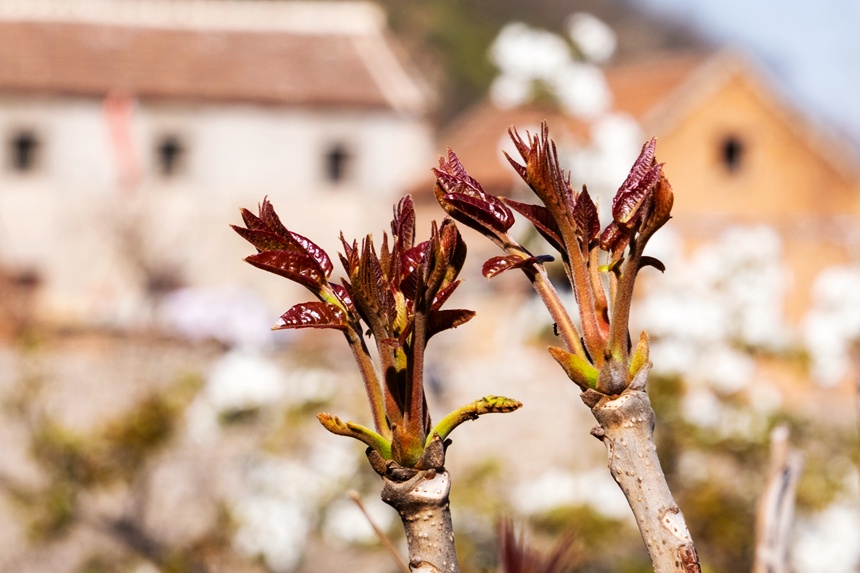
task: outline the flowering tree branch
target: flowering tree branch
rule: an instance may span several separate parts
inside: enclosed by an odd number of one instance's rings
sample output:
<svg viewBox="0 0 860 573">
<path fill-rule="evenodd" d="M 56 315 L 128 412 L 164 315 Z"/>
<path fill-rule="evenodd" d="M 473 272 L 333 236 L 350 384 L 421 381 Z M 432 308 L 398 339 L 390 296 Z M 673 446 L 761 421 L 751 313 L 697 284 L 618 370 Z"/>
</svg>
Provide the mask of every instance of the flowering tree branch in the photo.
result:
<svg viewBox="0 0 860 573">
<path fill-rule="evenodd" d="M 663 271 L 662 262 L 643 254 L 649 238 L 669 220 L 673 201 L 672 189 L 655 158 L 656 139 L 647 142 L 612 201 L 612 221 L 601 232 L 596 205 L 585 188 L 575 193 L 570 184 L 570 177 L 559 166 L 556 148 L 544 122 L 539 133 L 522 137 L 513 127 L 509 132 L 523 164 L 506 155 L 512 166 L 542 203 L 530 204 L 496 197 L 484 191 L 478 182 L 470 177 L 452 150 L 440 159 L 434 195 L 448 215 L 482 233 L 506 253 L 484 263 L 483 273 L 488 279 L 513 268 L 522 269 L 545 304 L 566 346 L 548 349 L 570 379 L 582 389 L 582 398 L 600 424 L 591 432 L 606 444 L 611 473 L 624 492 L 633 511 L 657 573 L 674 571 L 699 572 L 698 557 L 683 517 L 666 484 L 653 441 L 654 413 L 645 390 L 649 368 L 648 337 L 643 331 L 635 348 L 631 347 L 628 324 L 636 277 L 643 266 L 653 266 Z M 532 254 L 508 234 L 513 222 L 512 209 L 524 216 L 559 254 L 575 295 L 580 328 L 573 322 L 547 278 L 543 264 L 553 257 Z"/>
</svg>

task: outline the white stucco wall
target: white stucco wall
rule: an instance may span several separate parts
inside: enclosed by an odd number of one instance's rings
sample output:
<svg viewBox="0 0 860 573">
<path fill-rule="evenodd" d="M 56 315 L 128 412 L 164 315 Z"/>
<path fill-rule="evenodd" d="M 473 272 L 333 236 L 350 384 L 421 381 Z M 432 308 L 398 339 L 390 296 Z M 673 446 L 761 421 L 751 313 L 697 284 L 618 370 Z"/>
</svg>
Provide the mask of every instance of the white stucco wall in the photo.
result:
<svg viewBox="0 0 860 573">
<path fill-rule="evenodd" d="M 37 270 L 44 280 L 40 309 L 43 315 L 61 321 L 121 321 L 133 316 L 140 305 L 140 285 L 118 241 L 118 229 L 143 228 L 146 244 L 137 250 L 148 258 L 184 268 L 183 276 L 190 286 L 241 285 L 258 290 L 276 306 L 297 301 L 282 280 L 253 269 L 240 260 L 252 250 L 228 228 L 228 223 L 241 224 L 238 207 L 253 208 L 267 194 L 289 227 L 318 241 L 335 258 L 338 229 L 350 237 L 370 231 L 380 232 L 387 227 L 393 201 L 417 178 L 432 166 L 434 156 L 429 128 L 422 119 L 382 112 L 294 109 L 245 105 L 194 105 L 140 102 L 135 109 L 132 131 L 142 170 L 141 182 L 132 189 L 119 188 L 116 163 L 101 100 L 67 98 L 28 98 L 0 96 L 0 134 L 3 158 L 0 170 L 0 265 Z M 39 165 L 32 173 L 18 174 L 8 166 L 9 138 L 19 129 L 32 129 L 40 141 Z M 158 136 L 176 134 L 186 148 L 185 171 L 167 180 L 156 173 L 154 150 Z M 345 144 L 351 153 L 346 180 L 334 185 L 324 175 L 324 153 L 335 141 Z"/>
</svg>

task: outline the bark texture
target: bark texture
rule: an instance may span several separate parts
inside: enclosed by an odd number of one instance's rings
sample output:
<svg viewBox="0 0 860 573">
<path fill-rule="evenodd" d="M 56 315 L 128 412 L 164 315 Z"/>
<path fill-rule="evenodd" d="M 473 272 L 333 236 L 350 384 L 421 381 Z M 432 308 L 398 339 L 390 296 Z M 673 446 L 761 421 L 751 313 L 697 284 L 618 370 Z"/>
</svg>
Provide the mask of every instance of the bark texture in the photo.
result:
<svg viewBox="0 0 860 573">
<path fill-rule="evenodd" d="M 383 475 L 382 500 L 398 511 L 405 531 L 409 555 L 409 566 L 411 571 L 425 573 L 459 573 L 459 567 L 455 551 L 453 531 L 449 506 L 450 480 L 448 472 L 444 470 L 429 469 L 421 471 L 405 481 L 399 481 Z"/>
<path fill-rule="evenodd" d="M 653 436 L 655 417 L 649 398 L 643 389 L 629 388 L 617 396 L 606 396 L 593 391 L 586 391 L 582 396 L 599 424 L 591 433 L 603 442 L 607 449 L 611 474 L 623 491 L 633 512 L 656 573 L 697 573 L 701 571 L 697 554 L 683 515 L 675 502 L 666 482 L 656 451 Z M 631 385 L 644 388 L 644 383 Z"/>
<path fill-rule="evenodd" d="M 390 460 L 385 460 L 375 451 L 369 448 L 367 454 L 370 464 L 383 480 L 382 500 L 399 512 L 405 532 L 409 556 L 409 571 L 420 573 L 459 573 L 459 566 L 456 554 L 449 502 L 450 486 L 450 476 L 444 468 L 445 450 L 450 441 L 443 442 L 437 434 L 427 446 L 416 468 L 405 468 Z"/>
</svg>

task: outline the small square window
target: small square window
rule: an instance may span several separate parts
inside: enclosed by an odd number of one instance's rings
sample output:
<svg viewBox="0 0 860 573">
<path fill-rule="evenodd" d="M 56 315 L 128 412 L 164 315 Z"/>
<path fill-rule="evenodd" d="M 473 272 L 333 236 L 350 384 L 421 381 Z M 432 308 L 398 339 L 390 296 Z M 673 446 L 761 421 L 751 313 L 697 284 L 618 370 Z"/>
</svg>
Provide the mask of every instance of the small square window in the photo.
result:
<svg viewBox="0 0 860 573">
<path fill-rule="evenodd" d="M 324 174 L 327 181 L 334 184 L 341 183 L 349 177 L 352 157 L 348 147 L 342 143 L 336 143 L 329 146 L 324 155 Z"/>
<path fill-rule="evenodd" d="M 171 178 L 183 173 L 186 166 L 186 149 L 180 137 L 171 134 L 163 136 L 158 140 L 155 150 L 156 168 L 158 175 L 165 178 Z"/>
<path fill-rule="evenodd" d="M 31 129 L 22 129 L 13 133 L 7 142 L 7 164 L 10 170 L 21 174 L 31 173 L 37 170 L 40 162 L 41 142 L 35 131 Z"/>
<path fill-rule="evenodd" d="M 744 141 L 739 137 L 735 135 L 728 135 L 721 140 L 719 152 L 721 165 L 726 172 L 730 174 L 737 174 L 744 168 L 747 157 L 747 150 Z"/>
</svg>

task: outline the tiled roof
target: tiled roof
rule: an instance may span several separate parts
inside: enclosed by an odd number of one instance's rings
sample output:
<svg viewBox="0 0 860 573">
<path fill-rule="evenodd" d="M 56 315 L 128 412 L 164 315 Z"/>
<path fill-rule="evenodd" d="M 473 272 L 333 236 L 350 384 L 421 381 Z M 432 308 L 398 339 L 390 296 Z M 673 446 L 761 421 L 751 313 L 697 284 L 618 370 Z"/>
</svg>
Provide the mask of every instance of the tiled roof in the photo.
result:
<svg viewBox="0 0 860 573">
<path fill-rule="evenodd" d="M 565 114 L 557 108 L 529 106 L 502 110 L 486 100 L 456 120 L 441 137 L 441 143 L 454 149 L 470 174 L 489 190 L 506 193 L 519 178 L 503 157 L 500 149 L 512 147 L 506 142 L 505 131 L 513 124 L 522 132 L 526 129 L 533 130 L 544 120 L 548 121 L 552 137 L 561 145 L 582 145 L 589 140 L 589 125 L 580 119 Z M 697 54 L 682 54 L 612 66 L 603 70 L 613 99 L 612 110 L 629 114 L 641 123 L 648 123 L 655 112 L 665 105 L 671 94 L 677 93 L 704 63 L 707 58 Z"/>
<path fill-rule="evenodd" d="M 224 101 L 287 105 L 334 106 L 356 108 L 387 108 L 420 113 L 426 105 L 426 96 L 396 58 L 381 26 L 371 27 L 347 26 L 340 30 L 324 22 L 332 12 L 331 6 L 320 12 L 320 26 L 299 30 L 292 26 L 243 25 L 231 28 L 228 21 L 205 27 L 148 20 L 145 25 L 133 25 L 128 18 L 115 20 L 14 16 L 0 12 L 0 93 L 61 94 L 101 97 L 113 89 L 128 92 L 137 97 L 186 101 Z"/>
<path fill-rule="evenodd" d="M 679 90 L 706 61 L 706 57 L 699 54 L 680 54 L 657 58 L 652 57 L 642 61 L 632 62 L 609 67 L 605 71 L 606 78 L 610 91 L 613 95 L 613 109 L 629 114 L 641 122 L 646 121 L 651 113 L 666 101 L 667 96 Z"/>
<path fill-rule="evenodd" d="M 798 141 L 830 165 L 848 181 L 856 181 L 858 176 L 855 159 L 840 141 L 794 112 L 790 106 L 778 100 L 741 56 L 729 51 L 710 54 L 672 54 L 611 66 L 604 70 L 612 98 L 612 111 L 629 114 L 640 123 L 646 133 L 659 135 L 671 131 L 676 123 L 730 78 L 740 74 L 798 136 Z M 501 154 L 502 147 L 512 151 L 505 134 L 507 128 L 513 124 L 521 131 L 536 128 L 543 119 L 548 121 L 553 139 L 561 146 L 579 145 L 589 140 L 589 125 L 579 119 L 565 115 L 555 107 L 524 107 L 502 110 L 486 100 L 453 123 L 440 139 L 441 144 L 453 148 L 471 175 L 489 191 L 506 194 L 519 182 L 519 178 Z"/>
<path fill-rule="evenodd" d="M 503 149 L 517 161 L 522 162 L 505 132 L 511 126 L 515 126 L 522 135 L 527 131 L 536 132 L 543 120 L 548 120 L 552 137 L 558 142 L 584 142 L 587 138 L 587 127 L 580 121 L 564 114 L 555 108 L 539 106 L 520 107 L 511 109 L 500 109 L 489 102 L 483 102 L 454 123 L 439 139 L 441 144 L 453 149 L 472 177 L 479 181 L 487 191 L 506 194 L 511 187 L 519 178 L 502 153 Z M 445 152 L 440 148 L 439 153 Z"/>
</svg>

